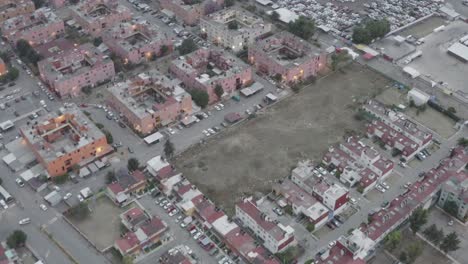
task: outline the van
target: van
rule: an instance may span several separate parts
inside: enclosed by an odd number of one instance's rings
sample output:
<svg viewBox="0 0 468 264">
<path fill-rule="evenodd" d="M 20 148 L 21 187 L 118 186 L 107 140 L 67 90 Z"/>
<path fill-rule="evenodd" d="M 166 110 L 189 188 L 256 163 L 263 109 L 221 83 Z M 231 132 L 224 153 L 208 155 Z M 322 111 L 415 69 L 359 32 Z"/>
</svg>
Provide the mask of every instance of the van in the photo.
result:
<svg viewBox="0 0 468 264">
<path fill-rule="evenodd" d="M 30 218 L 25 218 L 19 221 L 20 226 L 21 225 L 25 225 L 30 223 L 31 222 Z"/>
</svg>

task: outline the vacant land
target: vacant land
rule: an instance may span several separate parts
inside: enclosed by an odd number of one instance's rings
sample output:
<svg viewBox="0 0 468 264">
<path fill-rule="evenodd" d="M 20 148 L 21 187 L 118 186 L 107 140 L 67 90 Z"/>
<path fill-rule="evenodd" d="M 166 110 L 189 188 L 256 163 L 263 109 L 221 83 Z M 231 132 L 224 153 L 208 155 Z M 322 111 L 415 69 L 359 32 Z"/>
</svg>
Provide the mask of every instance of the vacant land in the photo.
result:
<svg viewBox="0 0 468 264">
<path fill-rule="evenodd" d="M 89 207 L 91 211 L 90 215 L 85 220 L 79 221 L 69 217 L 70 221 L 101 251 L 113 245 L 116 239 L 120 238 L 120 219 L 119 215 L 132 206 L 132 204 L 124 208 L 119 208 L 106 196 L 102 196 L 93 201 L 89 201 Z"/>
<path fill-rule="evenodd" d="M 287 176 L 292 168 L 299 160 L 312 159 L 318 161 L 331 144 L 340 141 L 346 132 L 355 131 L 362 131 L 364 123 L 356 121 L 353 117 L 355 110 L 358 106 L 358 102 L 365 98 L 379 94 L 390 82 L 384 77 L 357 64 L 351 64 L 343 71 L 331 75 L 318 81 L 313 85 L 302 89 L 300 93 L 284 100 L 262 112 L 257 114 L 256 118 L 245 123 L 234 127 L 203 145 L 194 147 L 186 151 L 176 160 L 175 165 L 190 180 L 219 205 L 231 213 L 235 201 L 245 194 L 254 194 L 258 191 L 268 192 L 274 182 Z"/>
<path fill-rule="evenodd" d="M 433 16 L 425 20 L 407 28 L 400 32 L 399 35 L 406 37 L 410 35 L 414 36 L 416 38 L 421 38 L 433 32 L 434 29 L 438 27 L 446 24 L 447 22 L 444 18 L 435 16 Z"/>
</svg>

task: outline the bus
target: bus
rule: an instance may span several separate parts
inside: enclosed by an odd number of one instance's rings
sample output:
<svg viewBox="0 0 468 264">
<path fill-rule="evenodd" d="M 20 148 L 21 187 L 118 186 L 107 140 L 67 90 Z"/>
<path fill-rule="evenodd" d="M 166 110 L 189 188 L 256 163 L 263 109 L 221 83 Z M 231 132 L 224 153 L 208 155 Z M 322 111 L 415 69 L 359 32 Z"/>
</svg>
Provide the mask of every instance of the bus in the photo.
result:
<svg viewBox="0 0 468 264">
<path fill-rule="evenodd" d="M 0 198 L 2 198 L 6 203 L 10 203 L 13 202 L 13 198 L 1 185 L 0 187 Z"/>
</svg>

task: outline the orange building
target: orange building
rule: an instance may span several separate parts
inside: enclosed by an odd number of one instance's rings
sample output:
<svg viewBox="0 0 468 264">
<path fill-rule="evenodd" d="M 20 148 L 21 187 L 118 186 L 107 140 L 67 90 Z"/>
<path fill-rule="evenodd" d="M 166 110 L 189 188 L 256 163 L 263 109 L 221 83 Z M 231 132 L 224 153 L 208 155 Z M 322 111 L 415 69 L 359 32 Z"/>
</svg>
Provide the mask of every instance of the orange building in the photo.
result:
<svg viewBox="0 0 468 264">
<path fill-rule="evenodd" d="M 22 127 L 20 131 L 26 143 L 33 152 L 39 162 L 44 166 L 51 177 L 62 175 L 70 171 L 75 167 L 81 167 L 110 152 L 114 149 L 107 143 L 106 136 L 77 108 L 73 107 L 62 111 L 62 114 L 54 117 L 48 116 L 36 123 L 30 124 Z"/>
<path fill-rule="evenodd" d="M 1 76 L 7 73 L 7 67 L 3 60 L 0 57 L 0 76 Z"/>
</svg>

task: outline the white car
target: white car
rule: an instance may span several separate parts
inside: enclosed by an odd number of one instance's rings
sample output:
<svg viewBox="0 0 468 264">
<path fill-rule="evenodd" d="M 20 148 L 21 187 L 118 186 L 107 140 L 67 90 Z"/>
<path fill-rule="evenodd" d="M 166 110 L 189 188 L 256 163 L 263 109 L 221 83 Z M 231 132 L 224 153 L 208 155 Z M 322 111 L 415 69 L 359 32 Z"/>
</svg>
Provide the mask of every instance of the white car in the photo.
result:
<svg viewBox="0 0 468 264">
<path fill-rule="evenodd" d="M 224 107 L 225 106 L 221 103 L 219 103 L 218 105 L 222 110 Z"/>
<path fill-rule="evenodd" d="M 206 137 L 207 135 L 207 137 L 211 135 L 207 130 L 203 130 L 202 132 Z"/>
<path fill-rule="evenodd" d="M 329 248 L 332 248 L 336 243 L 336 241 L 331 241 L 328 245 Z"/>
<path fill-rule="evenodd" d="M 209 117 L 208 114 L 207 114 L 203 112 L 202 115 L 204 118 L 208 118 Z"/>
<path fill-rule="evenodd" d="M 40 204 L 40 208 L 44 211 L 46 211 L 48 209 L 46 205 L 44 204 Z"/>
<path fill-rule="evenodd" d="M 0 205 L 4 208 L 2 209 L 6 209 L 4 210 L 8 209 L 8 205 L 6 203 L 2 198 L 0 201 Z"/>
<path fill-rule="evenodd" d="M 391 189 L 390 188 L 390 187 L 386 182 L 382 182 L 381 185 L 381 186 L 387 190 Z"/>
<path fill-rule="evenodd" d="M 78 193 L 77 197 L 79 201 L 79 202 L 83 202 L 84 200 L 84 198 L 79 194 Z"/>
<path fill-rule="evenodd" d="M 380 185 L 378 185 L 377 184 L 376 189 L 382 193 L 385 193 L 386 190 Z"/>
<path fill-rule="evenodd" d="M 181 222 L 180 226 L 183 228 L 184 228 L 188 225 L 183 222 Z"/>
<path fill-rule="evenodd" d="M 171 210 L 173 211 L 169 212 L 169 216 L 171 216 L 171 217 L 177 214 L 179 212 L 176 210 Z"/>
<path fill-rule="evenodd" d="M 214 108 L 219 111 L 222 109 L 217 105 L 215 105 Z"/>
<path fill-rule="evenodd" d="M 172 135 L 176 134 L 175 133 L 175 132 L 172 128 L 168 128 L 167 131 Z"/>
<path fill-rule="evenodd" d="M 245 111 L 247 115 L 251 115 L 252 113 L 250 109 L 248 109 Z"/>
<path fill-rule="evenodd" d="M 355 205 L 357 202 L 355 198 L 350 198 L 350 200 L 349 200 L 351 204 Z"/>
<path fill-rule="evenodd" d="M 25 225 L 30 223 L 31 222 L 30 218 L 23 218 L 25 219 L 21 219 L 19 222 L 20 225 Z"/>
<path fill-rule="evenodd" d="M 206 130 L 211 134 L 215 134 L 215 131 L 213 129 L 210 128 Z"/>
<path fill-rule="evenodd" d="M 198 232 L 192 237 L 196 240 L 201 237 L 202 234 L 199 232 Z"/>
<path fill-rule="evenodd" d="M 63 198 L 65 200 L 69 199 L 72 195 L 71 193 L 67 193 Z"/>
</svg>

